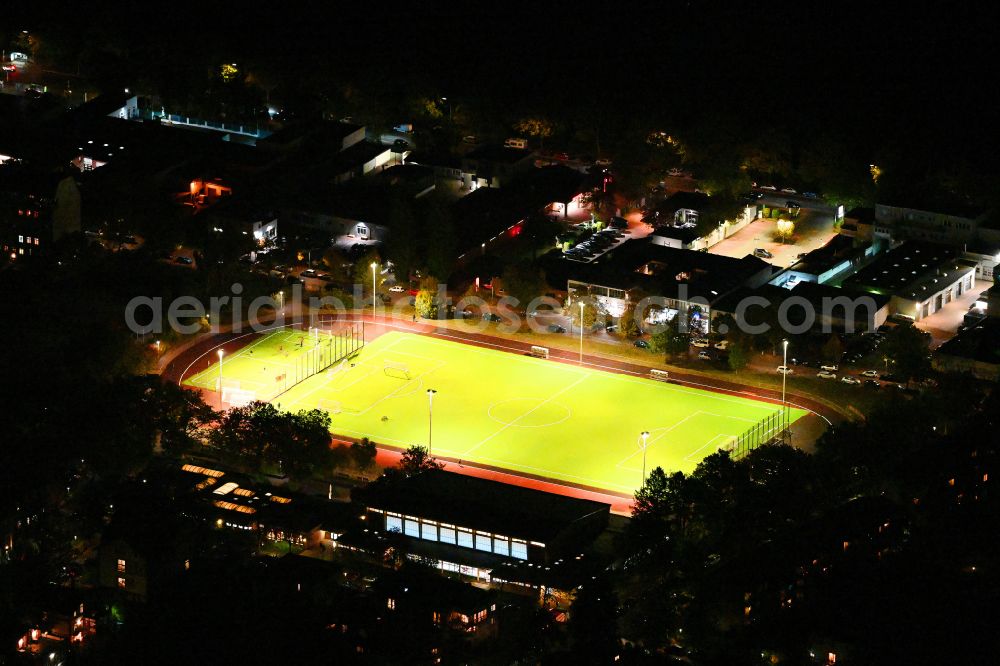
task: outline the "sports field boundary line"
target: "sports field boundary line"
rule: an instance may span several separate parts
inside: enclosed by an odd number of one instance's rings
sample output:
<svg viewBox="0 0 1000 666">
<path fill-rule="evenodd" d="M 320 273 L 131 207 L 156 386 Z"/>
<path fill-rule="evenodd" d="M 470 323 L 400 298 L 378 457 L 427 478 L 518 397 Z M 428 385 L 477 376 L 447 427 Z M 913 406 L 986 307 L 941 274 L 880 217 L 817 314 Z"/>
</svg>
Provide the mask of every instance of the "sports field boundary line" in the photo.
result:
<svg viewBox="0 0 1000 666">
<path fill-rule="evenodd" d="M 684 458 L 685 462 L 690 462 L 694 456 L 713 444 L 718 438 L 733 437 L 724 433 L 719 433 L 712 437 L 704 444 L 691 452 Z"/>
<path fill-rule="evenodd" d="M 537 481 L 558 487 L 581 490 L 599 495 L 630 500 L 634 500 L 634 493 L 628 493 L 590 485 L 582 484 L 523 471 L 470 461 L 460 458 L 434 455 L 432 457 L 438 460 L 457 465 L 460 469 L 464 467 L 489 471 L 509 477 L 514 480 L 512 484 L 517 485 L 516 480 L 522 478 Z M 405 453 L 410 446 L 398 447 L 382 443 L 369 437 L 370 441 L 378 448 L 395 453 Z"/>
<path fill-rule="evenodd" d="M 368 323 L 388 329 L 434 338 L 451 339 L 472 346 L 490 347 L 514 352 L 520 355 L 527 354 L 526 349 L 492 342 L 497 339 L 482 333 L 474 333 L 464 336 L 443 332 L 448 329 L 435 327 L 431 330 L 421 330 L 407 322 L 384 317 L 359 314 L 341 317 L 328 314 L 316 314 L 314 321 L 330 324 L 339 323 Z M 749 396 L 754 399 L 780 405 L 780 401 L 776 398 L 745 389 L 731 388 L 674 377 L 670 378 L 671 383 L 695 386 L 717 393 Z M 302 321 L 294 321 L 284 324 L 271 323 L 270 328 L 241 334 L 212 346 L 193 360 L 177 377 L 176 383 L 181 384 L 193 364 L 219 347 L 245 337 L 284 328 L 291 328 L 302 325 Z M 607 370 L 612 373 L 645 376 L 653 366 L 644 366 L 622 356 L 624 364 L 644 368 L 643 372 L 621 367 L 608 366 L 584 360 L 584 364 Z M 786 400 L 788 406 L 800 409 L 823 420 L 828 427 L 833 425 L 832 421 L 825 415 L 808 406 Z M 579 363 L 568 356 L 572 353 L 555 347 L 555 351 L 567 356 L 553 355 L 550 359 L 566 365 L 579 367 Z M 825 408 L 849 418 L 845 414 L 819 397 L 808 398 Z M 161 373 L 166 374 L 169 367 L 174 361 L 170 361 L 162 366 Z M 218 336 L 228 334 L 220 331 L 209 332 L 205 335 Z M 735 382 L 731 382 L 734 387 L 747 386 Z M 421 325 L 431 327 L 431 323 Z"/>
<path fill-rule="evenodd" d="M 462 453 L 463 456 L 467 455 L 480 447 L 514 425 L 517 421 L 534 412 L 555 398 L 564 393 L 577 386 L 590 376 L 586 375 L 579 378 L 567 386 L 546 397 L 536 406 L 520 415 L 469 449 Z"/>
<path fill-rule="evenodd" d="M 647 442 L 645 449 L 647 449 L 661 439 L 668 433 L 677 428 L 690 419 L 697 417 L 702 412 L 697 411 L 688 415 L 669 426 L 663 427 L 657 436 L 653 438 L 652 442 Z M 629 460 L 634 456 L 642 453 L 644 447 L 637 447 L 637 449 L 620 460 L 614 466 L 618 468 L 623 468 L 622 464 Z"/>
<path fill-rule="evenodd" d="M 454 340 L 468 345 L 490 347 L 506 351 L 515 352 L 519 355 L 527 353 L 522 349 L 489 341 L 443 333 L 438 328 L 435 332 L 425 333 L 410 330 L 390 324 L 382 324 L 387 327 L 397 328 L 401 331 L 421 335 Z M 702 388 L 715 393 L 721 393 L 733 395 L 746 395 L 760 401 L 781 405 L 780 401 L 774 398 L 747 390 L 730 389 L 686 379 L 679 379 L 672 376 L 668 383 L 682 384 Z M 642 372 L 619 367 L 605 365 L 584 359 L 583 365 L 607 371 L 614 374 L 625 374 L 640 377 L 647 375 L 650 369 L 662 369 L 649 366 Z M 803 410 L 824 420 L 828 426 L 832 426 L 832 422 L 825 416 L 806 406 L 787 401 L 788 405 Z M 581 367 L 579 362 L 571 358 L 553 355 L 546 360 L 553 360 L 569 366 Z M 567 354 L 572 353 L 556 347 L 555 351 Z M 639 365 L 630 361 L 623 361 L 631 365 Z"/>
</svg>

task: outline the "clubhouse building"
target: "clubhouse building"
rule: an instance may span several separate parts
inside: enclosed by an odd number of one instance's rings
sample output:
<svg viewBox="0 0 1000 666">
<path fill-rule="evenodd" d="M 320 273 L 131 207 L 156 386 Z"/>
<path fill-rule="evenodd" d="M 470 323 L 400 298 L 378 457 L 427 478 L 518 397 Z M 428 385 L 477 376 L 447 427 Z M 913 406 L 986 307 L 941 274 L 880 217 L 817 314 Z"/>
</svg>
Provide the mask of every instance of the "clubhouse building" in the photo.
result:
<svg viewBox="0 0 1000 666">
<path fill-rule="evenodd" d="M 346 534 L 338 546 L 351 544 L 376 555 L 392 547 L 404 550 L 408 557 L 439 569 L 483 582 L 512 583 L 529 587 L 570 585 L 568 580 L 589 546 L 606 527 L 610 513 L 610 504 L 548 493 L 480 478 L 438 470 L 429 470 L 406 478 L 385 479 L 355 491 L 353 499 L 363 507 L 367 528 L 363 540 L 356 541 Z"/>
</svg>

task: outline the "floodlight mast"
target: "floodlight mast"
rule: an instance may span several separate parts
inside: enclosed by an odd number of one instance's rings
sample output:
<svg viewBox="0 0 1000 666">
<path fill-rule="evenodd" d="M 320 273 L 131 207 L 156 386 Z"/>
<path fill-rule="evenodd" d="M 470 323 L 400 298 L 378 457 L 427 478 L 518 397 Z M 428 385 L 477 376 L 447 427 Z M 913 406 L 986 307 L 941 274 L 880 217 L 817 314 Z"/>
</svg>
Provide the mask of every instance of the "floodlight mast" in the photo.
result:
<svg viewBox="0 0 1000 666">
<path fill-rule="evenodd" d="M 640 435 L 641 442 L 640 447 L 642 450 L 643 455 L 642 476 L 642 485 L 644 485 L 646 480 L 646 453 L 648 445 L 648 440 L 650 433 L 647 431 L 642 431 Z"/>
</svg>

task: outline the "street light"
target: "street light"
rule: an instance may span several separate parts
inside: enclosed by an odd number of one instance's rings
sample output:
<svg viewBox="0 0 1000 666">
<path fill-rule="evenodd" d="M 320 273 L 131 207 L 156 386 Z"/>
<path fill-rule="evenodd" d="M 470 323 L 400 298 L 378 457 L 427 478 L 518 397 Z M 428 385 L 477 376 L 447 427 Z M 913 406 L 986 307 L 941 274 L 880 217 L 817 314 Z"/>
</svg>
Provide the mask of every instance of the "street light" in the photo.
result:
<svg viewBox="0 0 1000 666">
<path fill-rule="evenodd" d="M 431 389 L 427 389 L 428 403 L 428 426 L 429 430 L 428 435 L 428 455 L 432 455 L 432 415 L 433 397 L 437 390 Z"/>
<path fill-rule="evenodd" d="M 220 377 L 219 390 L 221 394 L 223 385 L 223 362 L 224 350 L 220 348 L 217 352 L 219 360 L 219 367 Z"/>
<path fill-rule="evenodd" d="M 377 278 L 376 273 L 378 263 L 373 261 L 370 265 L 372 270 L 373 280 L 373 317 L 375 316 L 376 300 L 376 288 L 377 290 L 376 281 Z"/>
<path fill-rule="evenodd" d="M 580 306 L 580 329 L 579 352 L 579 362 L 581 366 L 583 362 L 583 339 L 584 317 L 585 302 L 582 299 L 579 304 Z"/>
<path fill-rule="evenodd" d="M 647 431 L 643 431 L 640 435 L 641 442 L 640 447 L 642 450 L 643 455 L 642 474 L 642 484 L 644 485 L 646 478 L 646 453 L 648 445 L 648 440 L 650 433 Z"/>
<path fill-rule="evenodd" d="M 785 370 L 782 374 L 782 441 L 784 444 L 785 434 L 785 428 L 787 417 L 786 388 L 787 371 L 788 367 L 787 362 L 787 354 L 789 342 L 786 338 L 783 342 L 783 366 Z"/>
</svg>

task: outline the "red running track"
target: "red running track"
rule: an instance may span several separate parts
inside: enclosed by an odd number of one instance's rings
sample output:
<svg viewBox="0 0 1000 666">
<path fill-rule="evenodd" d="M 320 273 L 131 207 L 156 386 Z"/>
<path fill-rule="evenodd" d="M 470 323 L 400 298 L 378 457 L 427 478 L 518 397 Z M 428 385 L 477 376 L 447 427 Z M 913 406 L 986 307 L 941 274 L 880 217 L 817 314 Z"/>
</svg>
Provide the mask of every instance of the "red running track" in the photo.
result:
<svg viewBox="0 0 1000 666">
<path fill-rule="evenodd" d="M 459 464 L 455 459 L 439 458 L 448 470 L 544 491 L 612 504 L 614 513 L 627 514 L 631 513 L 632 497 L 599 489 L 570 484 L 481 465 Z M 532 344 L 478 333 L 440 328 L 430 324 L 361 314 L 341 317 L 321 314 L 320 321 L 366 322 L 366 339 L 374 339 L 391 329 L 416 333 L 510 352 L 529 353 Z M 196 372 L 215 361 L 215 349 L 221 348 L 232 354 L 253 339 L 254 333 L 221 332 L 211 333 L 180 350 L 162 366 L 161 375 L 165 380 L 180 384 L 190 372 Z M 672 371 L 670 375 L 672 382 L 700 387 L 723 393 L 753 398 L 779 404 L 781 392 Z M 827 425 L 844 420 L 844 416 L 820 402 L 796 394 L 787 394 L 789 404 L 808 410 L 813 413 L 801 421 L 822 419 Z M 642 376 L 648 375 L 650 367 L 603 357 L 585 357 L 584 365 L 609 371 Z M 378 444 L 379 450 L 376 461 L 384 467 L 397 465 L 400 457 L 400 450 Z M 578 365 L 578 354 L 558 349 L 550 349 L 550 360 Z M 219 394 L 213 391 L 200 391 L 205 402 L 217 409 L 223 409 Z M 810 428 L 822 430 L 821 423 L 812 423 Z M 292 321 L 287 326 L 293 326 L 302 322 Z M 342 442 L 348 438 L 338 437 Z"/>
</svg>

